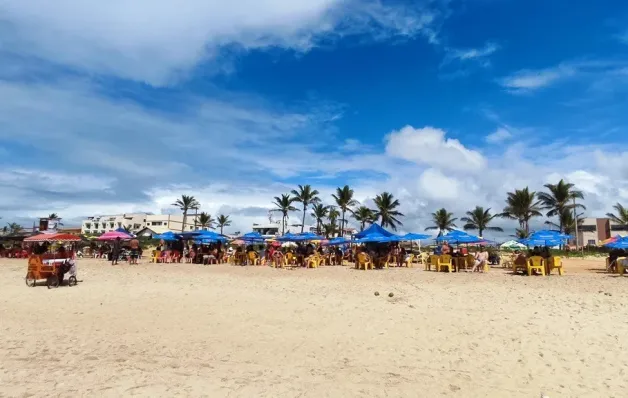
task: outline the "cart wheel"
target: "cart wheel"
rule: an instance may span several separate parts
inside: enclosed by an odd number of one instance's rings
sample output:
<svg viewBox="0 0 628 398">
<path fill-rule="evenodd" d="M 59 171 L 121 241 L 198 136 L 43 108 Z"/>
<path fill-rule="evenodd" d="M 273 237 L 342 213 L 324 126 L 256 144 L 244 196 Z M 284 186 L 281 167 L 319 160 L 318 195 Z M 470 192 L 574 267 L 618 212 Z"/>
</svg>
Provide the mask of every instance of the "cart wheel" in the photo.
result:
<svg viewBox="0 0 628 398">
<path fill-rule="evenodd" d="M 25 278 L 25 282 L 27 286 L 31 287 L 35 287 L 36 283 L 36 279 L 32 278 L 31 275 L 27 275 Z"/>
<path fill-rule="evenodd" d="M 75 276 L 70 276 L 68 279 L 68 286 L 73 286 L 77 285 L 77 280 Z"/>
<path fill-rule="evenodd" d="M 59 278 L 56 276 L 52 276 L 47 278 L 47 286 L 49 289 L 53 287 L 56 288 L 59 286 Z"/>
</svg>

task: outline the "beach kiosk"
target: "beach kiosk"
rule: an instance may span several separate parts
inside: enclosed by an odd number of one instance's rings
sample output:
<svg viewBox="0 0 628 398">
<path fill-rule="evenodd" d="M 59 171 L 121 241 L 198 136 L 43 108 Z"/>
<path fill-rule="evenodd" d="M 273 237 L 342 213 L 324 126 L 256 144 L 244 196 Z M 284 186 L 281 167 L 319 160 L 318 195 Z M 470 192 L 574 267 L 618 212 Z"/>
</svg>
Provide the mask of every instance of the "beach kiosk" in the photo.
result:
<svg viewBox="0 0 628 398">
<path fill-rule="evenodd" d="M 70 273 L 70 277 L 68 280 L 68 286 L 76 285 L 77 281 L 76 277 L 74 251 L 65 249 L 56 251 L 49 249 L 57 244 L 63 245 L 69 242 L 76 242 L 80 241 L 80 237 L 71 234 L 57 233 L 44 233 L 24 239 L 24 242 L 29 242 L 35 245 L 35 248 L 40 250 L 33 250 L 28 259 L 27 273 L 25 279 L 26 285 L 30 287 L 36 286 L 38 281 L 45 280 L 49 289 L 60 285 L 66 273 Z"/>
</svg>

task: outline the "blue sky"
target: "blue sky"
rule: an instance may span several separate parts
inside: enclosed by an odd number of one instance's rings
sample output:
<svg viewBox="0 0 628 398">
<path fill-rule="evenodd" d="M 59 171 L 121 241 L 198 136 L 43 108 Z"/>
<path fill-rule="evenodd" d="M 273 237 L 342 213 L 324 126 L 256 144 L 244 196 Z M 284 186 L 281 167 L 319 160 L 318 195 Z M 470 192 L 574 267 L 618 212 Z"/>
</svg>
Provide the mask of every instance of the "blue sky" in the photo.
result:
<svg viewBox="0 0 628 398">
<path fill-rule="evenodd" d="M 252 222 L 264 221 L 273 196 L 289 191 L 296 184 L 313 184 L 327 201 L 337 185 L 350 184 L 365 205 L 382 190 L 392 191 L 403 203 L 404 230 L 421 230 L 429 224 L 429 214 L 442 206 L 460 216 L 476 205 L 502 209 L 506 191 L 518 188 L 542 189 L 542 185 L 565 177 L 586 192 L 587 215 L 604 215 L 617 202 L 628 203 L 628 21 L 628 3 L 610 0 L 597 2 L 488 0 L 376 1 L 338 0 L 188 1 L 183 8 L 168 1 L 107 2 L 34 0 L 30 2 L 7 1 L 0 4 L 0 146 L 2 157 L 0 217 L 30 225 L 32 219 L 53 212 L 61 213 L 68 225 L 93 214 L 168 210 L 173 199 L 183 193 L 196 195 L 207 212 L 232 214 L 235 230 L 248 230 Z M 514 223 L 500 221 L 510 233 Z"/>
</svg>

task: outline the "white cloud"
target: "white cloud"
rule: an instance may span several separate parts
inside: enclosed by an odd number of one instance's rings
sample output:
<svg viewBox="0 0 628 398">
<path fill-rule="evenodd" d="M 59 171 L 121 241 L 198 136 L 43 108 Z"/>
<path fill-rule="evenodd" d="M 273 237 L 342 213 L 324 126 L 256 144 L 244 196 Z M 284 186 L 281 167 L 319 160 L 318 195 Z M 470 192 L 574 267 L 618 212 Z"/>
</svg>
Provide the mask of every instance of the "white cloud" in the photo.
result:
<svg viewBox="0 0 628 398">
<path fill-rule="evenodd" d="M 461 60 L 459 61 L 475 60 L 488 57 L 500 49 L 500 46 L 495 43 L 491 42 L 487 42 L 484 47 L 478 48 L 456 49 L 452 49 L 448 51 L 447 59 L 450 60 Z"/>
<path fill-rule="evenodd" d="M 416 129 L 411 126 L 405 126 L 400 130 L 391 132 L 387 137 L 386 153 L 391 156 L 399 158 L 419 164 L 438 167 L 445 170 L 465 171 L 470 170 L 475 171 L 483 169 L 486 165 L 486 159 L 477 151 L 468 149 L 456 139 L 446 138 L 446 134 L 443 130 L 431 127 Z"/>
<path fill-rule="evenodd" d="M 301 1 L 279 0 L 189 0 L 182 4 L 166 0 L 114 0 L 103 2 L 76 0 L 34 0 L 28 1 L 1 2 L 3 50 L 16 54 L 35 57 L 93 73 L 109 74 L 159 85 L 166 84 L 186 74 L 194 66 L 204 60 L 218 58 L 225 47 L 251 49 L 277 46 L 298 51 L 306 51 L 317 45 L 319 39 L 346 35 L 367 34 L 376 39 L 399 35 L 411 37 L 421 33 L 431 38 L 437 11 L 418 6 L 408 7 L 385 5 L 378 0 L 321 0 Z"/>
<path fill-rule="evenodd" d="M 486 142 L 490 144 L 496 144 L 501 143 L 510 139 L 513 135 L 509 130 L 503 127 L 499 127 L 496 131 L 490 134 L 485 137 Z"/>
<path fill-rule="evenodd" d="M 559 80 L 573 76 L 576 74 L 577 69 L 569 65 L 559 65 L 558 67 L 538 70 L 522 70 L 512 75 L 501 80 L 501 84 L 506 88 L 515 91 L 529 91 L 545 87 L 555 83 Z"/>
</svg>

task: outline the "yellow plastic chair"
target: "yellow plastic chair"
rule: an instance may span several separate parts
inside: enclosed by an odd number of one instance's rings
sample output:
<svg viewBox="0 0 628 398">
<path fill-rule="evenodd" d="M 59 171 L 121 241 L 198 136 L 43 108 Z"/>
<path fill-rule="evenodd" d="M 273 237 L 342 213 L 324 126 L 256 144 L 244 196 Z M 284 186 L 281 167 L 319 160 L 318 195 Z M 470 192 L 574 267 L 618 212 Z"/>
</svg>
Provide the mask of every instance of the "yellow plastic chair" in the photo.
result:
<svg viewBox="0 0 628 398">
<path fill-rule="evenodd" d="M 413 268 L 413 262 L 415 258 L 415 256 L 411 254 L 410 254 L 406 261 L 406 266 L 409 268 Z"/>
<path fill-rule="evenodd" d="M 260 259 L 257 254 L 257 253 L 253 251 L 249 251 L 247 254 L 248 257 L 248 261 L 249 265 L 259 265 L 260 263 Z"/>
<path fill-rule="evenodd" d="M 321 258 L 317 255 L 313 255 L 309 257 L 308 256 L 306 264 L 308 268 L 318 268 L 320 264 L 321 260 Z"/>
<path fill-rule="evenodd" d="M 430 255 L 428 260 L 425 264 L 425 270 L 429 271 L 431 270 L 431 266 L 434 266 L 436 272 L 437 271 L 438 273 L 438 266 L 439 256 L 437 255 Z"/>
<path fill-rule="evenodd" d="M 562 261 L 561 257 L 557 257 L 555 256 L 549 258 L 549 274 L 551 274 L 552 270 L 557 269 L 560 276 L 561 275 L 562 276 L 564 274 Z"/>
<path fill-rule="evenodd" d="M 528 259 L 527 264 L 527 275 L 532 275 L 532 271 L 535 270 L 540 271 L 541 275 L 545 276 L 545 260 L 543 257 L 537 256 L 533 256 Z"/>
<path fill-rule="evenodd" d="M 285 266 L 292 265 L 296 265 L 296 258 L 293 253 L 289 252 L 285 254 L 284 259 L 284 264 Z"/>
<path fill-rule="evenodd" d="M 157 263 L 161 255 L 161 251 L 157 250 L 154 250 L 150 262 L 153 263 Z"/>
<path fill-rule="evenodd" d="M 362 252 L 357 255 L 356 269 L 361 269 L 365 269 L 363 270 L 373 269 L 373 264 L 368 254 Z"/>
<path fill-rule="evenodd" d="M 617 258 L 617 271 L 620 276 L 623 276 L 626 272 L 626 264 L 625 266 L 624 262 L 628 261 L 628 257 Z"/>
<path fill-rule="evenodd" d="M 464 259 L 465 264 L 464 265 L 465 271 L 467 271 L 469 269 L 473 269 L 476 260 L 474 255 L 472 254 L 467 254 Z"/>
<path fill-rule="evenodd" d="M 452 261 L 452 256 L 450 255 L 442 255 L 438 257 L 437 263 L 437 267 L 436 272 L 440 272 L 443 267 L 446 268 L 449 273 L 453 272 L 454 267 Z"/>
</svg>

